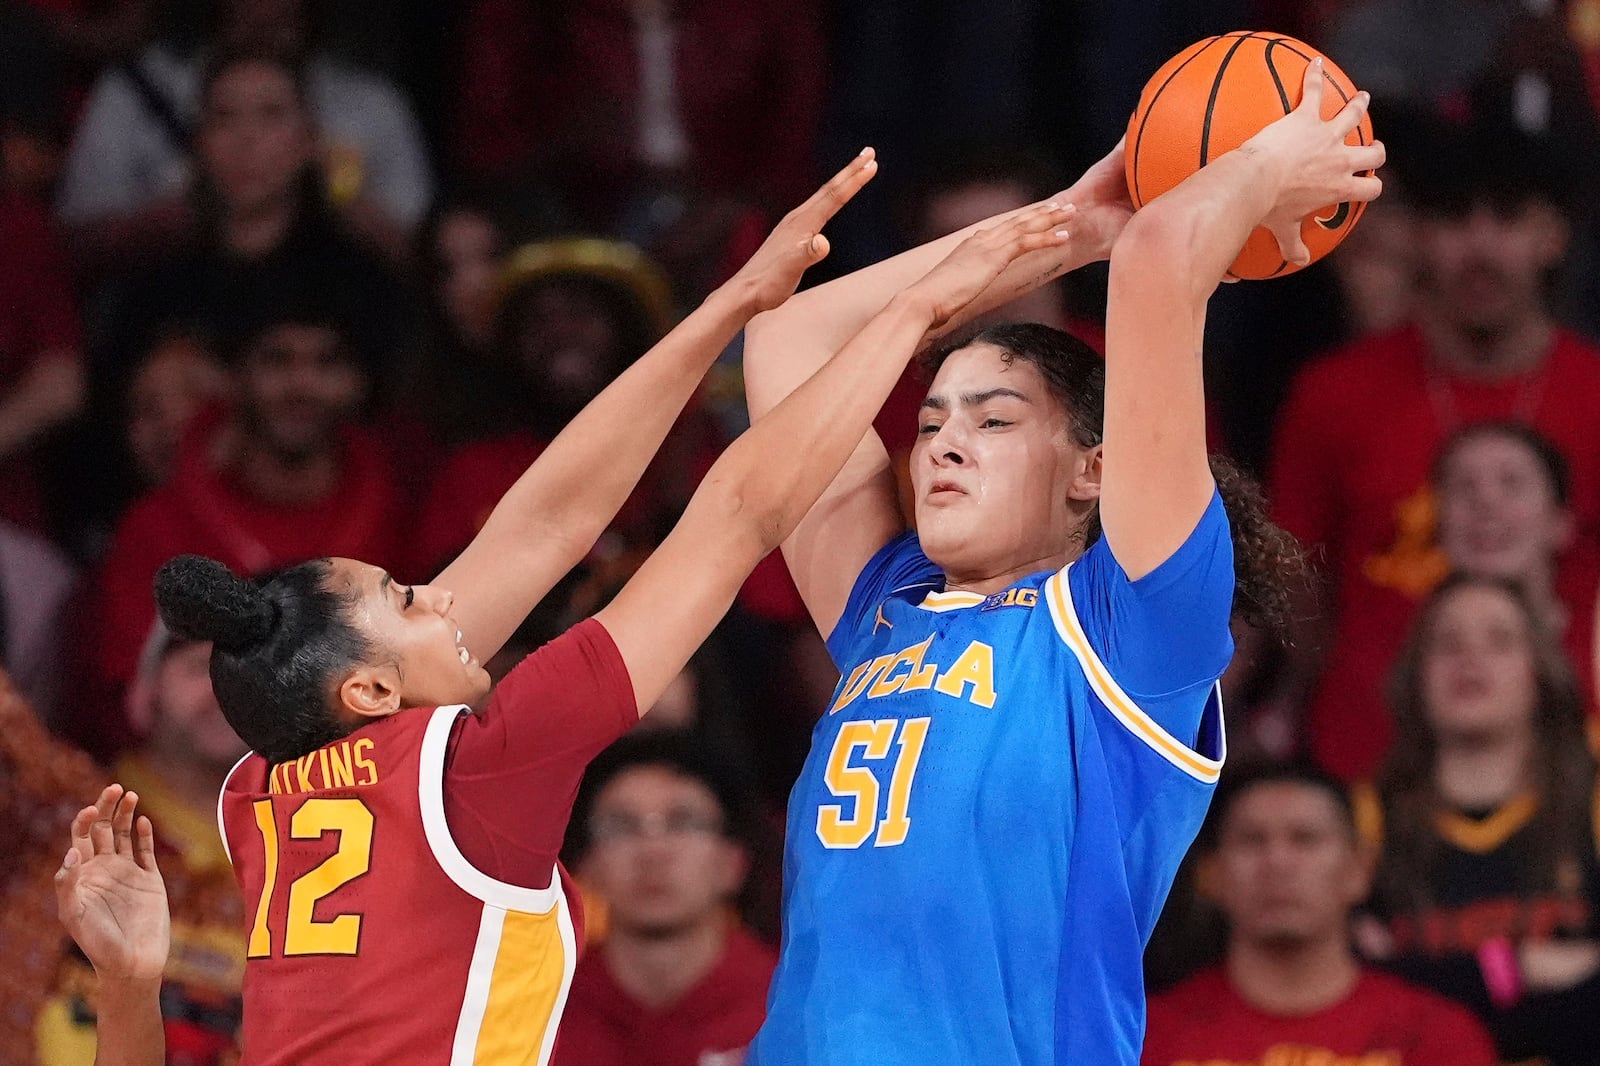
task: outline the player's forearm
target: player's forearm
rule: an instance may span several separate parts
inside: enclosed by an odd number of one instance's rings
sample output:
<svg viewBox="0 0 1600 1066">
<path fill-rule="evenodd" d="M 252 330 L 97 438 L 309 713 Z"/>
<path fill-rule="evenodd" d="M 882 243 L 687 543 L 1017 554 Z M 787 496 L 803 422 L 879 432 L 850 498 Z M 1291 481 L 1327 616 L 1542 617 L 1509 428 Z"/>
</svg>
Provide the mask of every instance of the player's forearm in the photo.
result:
<svg viewBox="0 0 1600 1066">
<path fill-rule="evenodd" d="M 744 362 L 747 401 L 752 421 L 762 418 L 855 336 L 894 296 L 929 272 L 972 233 L 1004 222 L 1027 208 L 1021 208 L 983 221 L 797 295 L 782 306 L 756 317 L 747 329 Z M 1104 257 L 1093 248 L 1069 244 L 1039 250 L 1018 258 L 980 295 L 936 331 L 944 334 L 1077 268 Z"/>
<path fill-rule="evenodd" d="M 95 1066 L 163 1066 L 165 1055 L 164 1033 L 159 1002 L 160 980 L 112 979 L 100 978 L 95 993 L 97 1044 Z"/>
<path fill-rule="evenodd" d="M 1216 159 L 1174 189 L 1149 203 L 1128 222 L 1111 255 L 1112 287 L 1120 290 L 1181 288 L 1192 310 L 1199 314 L 1250 235 L 1272 208 L 1281 178 L 1276 159 L 1248 145 Z"/>
<path fill-rule="evenodd" d="M 750 565 L 781 544 L 848 460 L 909 360 L 927 335 L 933 321 L 933 309 L 917 297 L 904 294 L 895 297 L 829 361 L 735 442 L 712 468 L 701 491 L 709 497 L 702 504 L 731 526 L 728 531 L 753 554 Z"/>
</svg>

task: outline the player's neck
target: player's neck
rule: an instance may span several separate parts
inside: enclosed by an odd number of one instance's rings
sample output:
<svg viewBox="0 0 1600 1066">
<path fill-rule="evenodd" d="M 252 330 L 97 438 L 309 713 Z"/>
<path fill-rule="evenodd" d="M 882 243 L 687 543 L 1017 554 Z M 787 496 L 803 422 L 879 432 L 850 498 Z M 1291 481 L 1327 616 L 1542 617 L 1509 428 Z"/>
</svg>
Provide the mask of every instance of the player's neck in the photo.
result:
<svg viewBox="0 0 1600 1066">
<path fill-rule="evenodd" d="M 977 571 L 964 573 L 955 571 L 947 571 L 945 577 L 945 590 L 971 592 L 984 596 L 988 596 L 1008 588 L 1024 577 L 1046 570 L 1059 570 L 1075 557 L 1076 551 L 1070 550 L 1018 563 L 997 571 Z"/>
<path fill-rule="evenodd" d="M 1534 309 L 1501 330 L 1477 332 L 1457 326 L 1440 314 L 1424 313 L 1420 321 L 1434 362 L 1446 375 L 1470 380 L 1493 381 L 1530 373 L 1540 366 L 1549 353 L 1555 326 L 1542 311 Z"/>
<path fill-rule="evenodd" d="M 603 946 L 605 961 L 618 985 L 640 1005 L 653 1010 L 665 1009 L 676 1003 L 714 968 L 721 957 L 727 941 L 730 918 L 717 914 L 680 932 L 666 936 L 641 936 L 613 927 Z"/>
<path fill-rule="evenodd" d="M 1512 799 L 1526 787 L 1534 753 L 1534 739 L 1529 729 L 1523 728 L 1493 733 L 1439 737 L 1434 776 L 1439 796 L 1448 804 L 1458 809 L 1472 811 L 1492 810 Z"/>
<path fill-rule="evenodd" d="M 1255 1009 L 1271 1015 L 1286 1017 L 1301 1017 L 1328 1009 L 1346 998 L 1359 980 L 1360 969 L 1341 930 L 1315 941 L 1290 947 L 1250 942 L 1237 938 L 1230 944 L 1226 967 L 1229 980 L 1240 996 Z"/>
</svg>

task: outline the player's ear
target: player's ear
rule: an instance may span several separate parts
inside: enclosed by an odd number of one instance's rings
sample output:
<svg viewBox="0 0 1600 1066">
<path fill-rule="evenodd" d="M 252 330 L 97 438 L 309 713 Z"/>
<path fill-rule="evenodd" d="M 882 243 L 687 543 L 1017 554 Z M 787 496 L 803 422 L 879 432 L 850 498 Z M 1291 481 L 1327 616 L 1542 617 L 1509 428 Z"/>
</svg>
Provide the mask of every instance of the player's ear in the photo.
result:
<svg viewBox="0 0 1600 1066">
<path fill-rule="evenodd" d="M 392 663 L 359 666 L 340 683 L 338 691 L 340 707 L 343 712 L 361 719 L 386 717 L 401 710 L 400 678 L 397 669 Z"/>
<path fill-rule="evenodd" d="M 1073 478 L 1069 486 L 1067 495 L 1069 500 L 1086 502 L 1098 499 L 1101 493 L 1103 445 L 1097 445 L 1087 450 L 1074 450 Z"/>
</svg>

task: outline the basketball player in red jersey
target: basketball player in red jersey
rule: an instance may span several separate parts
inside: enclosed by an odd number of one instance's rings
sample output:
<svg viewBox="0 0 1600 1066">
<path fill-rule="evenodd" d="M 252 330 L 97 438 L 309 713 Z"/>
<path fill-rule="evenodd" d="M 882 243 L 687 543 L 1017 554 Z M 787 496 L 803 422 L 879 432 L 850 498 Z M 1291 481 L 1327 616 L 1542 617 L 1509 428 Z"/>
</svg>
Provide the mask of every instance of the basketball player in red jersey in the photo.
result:
<svg viewBox="0 0 1600 1066">
<path fill-rule="evenodd" d="M 244 988 L 243 1063 L 546 1063 L 575 962 L 578 925 L 555 857 L 583 765 L 652 705 L 721 616 L 755 563 L 779 544 L 842 466 L 913 352 L 1022 255 L 1065 244 L 1070 210 L 1050 203 L 972 237 L 890 303 L 824 368 L 730 448 L 712 469 L 673 533 L 607 608 L 524 661 L 499 687 L 481 716 L 466 711 L 489 687 L 480 663 L 533 604 L 520 560 L 488 559 L 480 549 L 501 513 L 436 586 L 402 586 L 379 569 L 351 560 L 318 560 L 257 581 L 243 581 L 213 561 L 184 556 L 157 578 L 157 602 L 172 629 L 213 639 L 212 677 L 223 711 L 253 750 L 226 784 L 220 805 L 223 830 L 245 898 L 250 957 Z M 574 421 L 512 492 L 567 466 L 560 494 L 545 497 L 545 513 L 558 514 L 594 480 L 614 483 L 605 518 L 623 501 L 649 449 L 610 439 L 648 420 L 671 423 L 653 410 L 671 395 L 661 379 L 639 388 L 648 356 Z M 740 319 L 781 302 L 826 247 L 816 230 L 874 169 L 865 155 L 783 224 L 741 277 Z M 124 1027 L 101 1040 L 125 1049 L 136 1025 L 123 1014 Z M 519 548 L 496 532 L 501 552 Z"/>
</svg>

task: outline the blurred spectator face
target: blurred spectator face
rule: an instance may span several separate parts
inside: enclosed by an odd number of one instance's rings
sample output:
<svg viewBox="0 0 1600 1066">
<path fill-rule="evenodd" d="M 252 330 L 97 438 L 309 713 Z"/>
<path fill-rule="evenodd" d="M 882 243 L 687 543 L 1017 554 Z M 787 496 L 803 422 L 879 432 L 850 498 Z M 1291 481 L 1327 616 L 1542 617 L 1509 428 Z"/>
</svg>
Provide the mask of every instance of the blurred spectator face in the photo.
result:
<svg viewBox="0 0 1600 1066">
<path fill-rule="evenodd" d="M 128 437 L 130 448 L 140 474 L 147 485 L 162 485 L 172 475 L 185 431 L 195 415 L 224 391 L 226 375 L 193 337 L 175 336 L 161 341 L 138 368 L 130 384 Z"/>
<path fill-rule="evenodd" d="M 924 206 L 917 236 L 917 243 L 925 243 L 967 227 L 999 214 L 1016 210 L 1035 201 L 1029 189 L 1020 183 L 1005 181 L 968 184 L 931 195 Z M 978 324 L 994 321 L 1025 321 L 1060 326 L 1065 321 L 1058 287 L 1046 286 L 1032 291 L 976 319 Z"/>
<path fill-rule="evenodd" d="M 248 348 L 239 365 L 240 410 L 252 434 L 278 456 L 290 462 L 319 454 L 333 443 L 341 425 L 353 414 L 364 393 L 366 380 L 336 331 L 326 326 L 289 323 L 267 329 Z"/>
<path fill-rule="evenodd" d="M 1401 326 L 1413 316 L 1416 292 L 1415 218 L 1403 203 L 1374 202 L 1369 204 L 1359 226 L 1352 231 L 1337 256 L 1330 259 L 1339 280 L 1355 335 L 1386 331 Z"/>
<path fill-rule="evenodd" d="M 1319 788 L 1296 782 L 1265 782 L 1237 797 L 1228 812 L 1215 855 L 1217 901 L 1229 920 L 1233 935 L 1249 942 L 1291 949 L 1338 934 L 1344 929 L 1350 910 L 1366 896 L 1368 876 L 1352 827 L 1335 799 Z"/>
<path fill-rule="evenodd" d="M 176 642 L 166 651 L 152 676 L 142 677 L 133 688 L 130 698 L 136 702 L 132 718 L 150 730 L 149 744 L 169 753 L 182 755 L 224 770 L 245 754 L 246 747 L 225 720 L 213 692 L 209 674 L 210 642 Z"/>
<path fill-rule="evenodd" d="M 1537 698 L 1536 665 L 1528 623 L 1515 601 L 1503 591 L 1481 585 L 1466 585 L 1454 590 L 1434 611 L 1429 631 L 1422 642 L 1422 690 L 1428 724 L 1436 736 L 1467 738 L 1499 735 L 1533 727 Z"/>
<path fill-rule="evenodd" d="M 649 713 L 641 719 L 640 729 L 686 730 L 693 728 L 698 717 L 699 703 L 699 684 L 693 665 L 684 668 L 673 680 L 651 708 Z"/>
<path fill-rule="evenodd" d="M 663 766 L 642 765 L 620 772 L 597 796 L 590 821 L 592 843 L 583 861 L 584 878 L 607 902 L 612 923 L 618 930 L 642 936 L 668 936 L 709 919 L 732 900 L 742 886 L 748 863 L 742 849 L 723 834 L 724 817 L 714 793 L 699 781 Z"/>
<path fill-rule="evenodd" d="M 224 71 L 211 85 L 205 101 L 198 147 L 205 169 L 222 200 L 233 213 L 248 215 L 294 195 L 296 182 L 315 157 L 315 136 L 311 121 L 291 73 L 267 62 L 241 62 Z"/>
<path fill-rule="evenodd" d="M 1546 274 L 1558 264 L 1566 249 L 1567 227 L 1559 213 L 1547 203 L 1533 202 L 1515 206 L 1477 202 L 1462 216 L 1434 215 L 1423 220 L 1418 231 L 1424 274 L 1439 308 L 1457 328 L 1484 335 L 1499 334 L 1542 306 L 1542 287 Z"/>
<path fill-rule="evenodd" d="M 1029 190 L 1019 183 L 998 181 L 991 183 L 977 183 L 940 192 L 930 197 L 925 205 L 917 238 L 918 243 L 925 243 L 998 214 L 1011 211 L 1033 202 Z"/>
<path fill-rule="evenodd" d="M 436 232 L 434 253 L 440 268 L 440 300 L 459 336 L 481 344 L 488 338 L 489 322 L 486 313 L 490 293 L 498 266 L 497 258 L 501 249 L 501 239 L 493 223 L 482 215 L 465 208 L 448 211 L 440 220 Z"/>
<path fill-rule="evenodd" d="M 591 284 L 578 279 L 556 278 L 538 281 L 517 296 L 514 361 L 530 388 L 550 407 L 569 419 L 604 388 L 621 370 L 623 329 L 603 295 Z"/>
<path fill-rule="evenodd" d="M 1569 545 L 1575 530 L 1572 515 L 1558 500 L 1549 469 L 1526 442 L 1508 434 L 1487 432 L 1462 439 L 1445 458 L 1435 489 L 1438 511 L 1438 542 L 1455 568 L 1479 575 L 1521 579 L 1549 571 L 1552 563 Z"/>
</svg>

